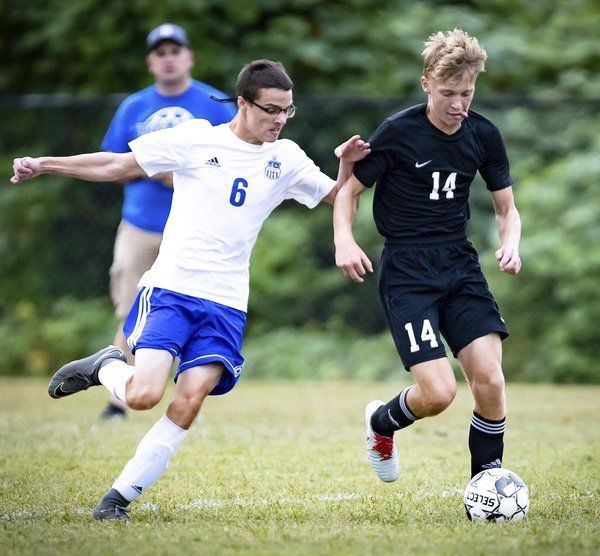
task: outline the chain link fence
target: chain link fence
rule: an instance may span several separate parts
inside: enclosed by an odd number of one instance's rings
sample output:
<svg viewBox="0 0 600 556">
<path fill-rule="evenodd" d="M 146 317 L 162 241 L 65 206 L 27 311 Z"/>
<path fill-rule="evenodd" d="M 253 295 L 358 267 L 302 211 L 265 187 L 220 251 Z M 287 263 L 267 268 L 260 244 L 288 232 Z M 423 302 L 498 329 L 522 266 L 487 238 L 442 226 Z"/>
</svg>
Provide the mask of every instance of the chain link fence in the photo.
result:
<svg viewBox="0 0 600 556">
<path fill-rule="evenodd" d="M 2 190 L 2 229 L 0 235 L 0 249 L 3 259 L 0 284 L 5 306 L 19 300 L 68 294 L 80 297 L 103 295 L 107 292 L 107 272 L 111 259 L 114 234 L 120 217 L 121 189 L 120 185 L 85 183 L 53 177 L 44 177 L 36 182 Z M 5 153 L 3 174 L 7 179 L 13 156 L 67 155 L 98 150 L 106 129 L 116 108 L 125 95 L 82 97 L 63 94 L 44 95 L 0 96 L 0 117 L 4 123 L 0 138 L 0 152 Z M 558 158 L 567 156 L 589 140 L 582 125 L 597 113 L 600 102 L 533 101 L 528 99 L 503 98 L 496 100 L 478 99 L 473 107 L 496 122 L 504 134 L 516 183 L 534 171 Z M 367 138 L 382 120 L 402 108 L 423 101 L 415 98 L 381 99 L 303 96 L 295 99 L 300 111 L 288 124 L 283 135 L 294 140 L 329 174 L 335 176 L 337 164 L 331 152 L 334 146 L 356 132 Z M 481 210 L 489 211 L 489 198 L 482 187 L 473 187 L 471 200 L 474 214 Z M 484 239 L 489 219 L 473 218 L 471 232 Z"/>
<path fill-rule="evenodd" d="M 69 95 L 0 96 L 0 114 L 3 124 L 0 136 L 0 159 L 4 184 L 0 191 L 0 334 L 5 340 L 0 342 L 0 375 L 24 364 L 19 352 L 26 345 L 28 356 L 25 364 L 42 372 L 55 361 L 48 354 L 51 345 L 65 342 L 70 348 L 56 351 L 55 358 L 63 361 L 85 352 L 113 334 L 112 310 L 108 295 L 108 270 L 111 264 L 113 240 L 120 217 L 122 194 L 120 185 L 88 183 L 47 175 L 33 182 L 11 187 L 8 181 L 14 156 L 67 155 L 98 150 L 107 127 L 123 95 L 84 97 Z M 520 182 L 581 149 L 588 149 L 596 139 L 597 127 L 589 123 L 597 119 L 600 101 L 533 100 L 524 98 L 476 99 L 472 108 L 493 120 L 503 133 L 511 161 L 518 199 Z M 337 163 L 331 149 L 356 132 L 367 138 L 383 119 L 405 107 L 424 101 L 418 98 L 377 99 L 328 96 L 297 96 L 298 116 L 289 121 L 283 135 L 294 140 L 331 176 L 337 173 Z M 311 228 L 313 259 L 322 271 L 323 281 L 333 283 L 335 295 L 318 293 L 318 284 L 301 292 L 307 299 L 296 306 L 314 307 L 314 322 L 336 322 L 336 314 L 362 334 L 382 332 L 386 327 L 377 302 L 376 281 L 359 291 L 346 284 L 338 286 L 330 279 L 333 263 L 330 213 L 324 210 L 307 212 L 290 204 L 279 211 L 297 211 L 297 221 Z M 479 178 L 471 191 L 472 220 L 470 234 L 479 250 L 488 249 L 494 241 L 491 200 Z M 269 296 L 262 295 L 259 306 L 251 301 L 251 322 L 266 321 L 282 308 L 263 306 L 269 303 Z M 381 242 L 371 222 L 363 233 L 363 240 L 375 259 Z M 274 322 L 273 329 L 282 321 L 295 322 L 292 314 Z M 307 315 L 303 313 L 296 322 L 306 322 Z M 79 318 L 79 325 L 68 324 Z M 365 313 L 364 306 L 374 308 Z"/>
</svg>

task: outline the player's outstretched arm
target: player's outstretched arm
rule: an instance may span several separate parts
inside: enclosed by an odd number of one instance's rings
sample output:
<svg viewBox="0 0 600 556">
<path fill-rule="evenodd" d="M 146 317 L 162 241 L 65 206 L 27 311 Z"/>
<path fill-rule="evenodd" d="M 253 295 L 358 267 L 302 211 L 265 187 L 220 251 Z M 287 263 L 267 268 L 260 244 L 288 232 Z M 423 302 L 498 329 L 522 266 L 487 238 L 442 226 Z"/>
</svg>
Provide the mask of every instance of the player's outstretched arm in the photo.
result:
<svg viewBox="0 0 600 556">
<path fill-rule="evenodd" d="M 132 152 L 124 153 L 97 152 L 66 157 L 40 157 L 36 158 L 30 157 L 16 158 L 13 162 L 13 177 L 9 180 L 14 184 L 21 183 L 43 174 L 62 175 L 88 181 L 129 181 L 135 178 L 147 176 L 138 164 Z"/>
<path fill-rule="evenodd" d="M 368 272 L 373 272 L 372 263 L 355 241 L 352 231 L 352 226 L 357 208 L 359 197 L 366 188 L 353 174 L 337 194 L 334 205 L 333 218 L 336 266 L 340 269 L 345 276 L 357 282 L 364 282 L 363 276 Z"/>
<path fill-rule="evenodd" d="M 339 158 L 339 163 L 338 174 L 335 187 L 330 192 L 323 200 L 323 201 L 333 205 L 338 192 L 350 177 L 352 173 L 355 162 L 364 158 L 371 152 L 369 143 L 364 142 L 359 135 L 355 135 L 337 147 L 334 151 L 335 155 Z"/>
<path fill-rule="evenodd" d="M 492 192 L 492 196 L 498 231 L 501 242 L 501 247 L 494 253 L 499 263 L 500 270 L 511 274 L 516 274 L 520 271 L 522 264 L 519 253 L 519 246 L 521 234 L 521 223 L 519 213 L 515 205 L 512 186 L 501 190 Z"/>
</svg>

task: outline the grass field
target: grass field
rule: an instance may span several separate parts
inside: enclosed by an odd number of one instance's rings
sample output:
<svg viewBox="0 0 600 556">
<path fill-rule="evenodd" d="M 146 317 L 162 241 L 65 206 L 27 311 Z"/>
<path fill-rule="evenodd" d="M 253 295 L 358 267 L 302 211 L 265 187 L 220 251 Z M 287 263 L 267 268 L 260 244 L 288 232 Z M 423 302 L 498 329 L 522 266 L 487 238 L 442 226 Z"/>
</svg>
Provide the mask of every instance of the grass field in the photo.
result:
<svg viewBox="0 0 600 556">
<path fill-rule="evenodd" d="M 101 387 L 58 402 L 47 397 L 45 381 L 4 379 L 0 381 L 0 554 L 306 554 L 483 554 L 600 554 L 600 388 L 508 385 L 509 409 L 504 465 L 523 476 L 530 488 L 531 504 L 528 521 L 518 525 L 471 524 L 464 515 L 461 492 L 468 477 L 467 432 L 471 407 L 470 395 L 463 385 L 452 408 L 437 418 L 423 421 L 397 435 L 403 471 L 397 483 L 383 484 L 372 473 L 364 456 L 362 415 L 364 403 L 374 398 L 389 399 L 397 388 L 388 383 L 242 383 L 229 395 L 207 401 L 203 417 L 195 424 L 161 480 L 133 505 L 130 523 L 94 522 L 89 513 L 130 457 L 143 434 L 162 413 L 165 405 L 150 412 L 133 414 L 127 422 L 98 424 L 96 417 L 107 397 Z"/>
</svg>

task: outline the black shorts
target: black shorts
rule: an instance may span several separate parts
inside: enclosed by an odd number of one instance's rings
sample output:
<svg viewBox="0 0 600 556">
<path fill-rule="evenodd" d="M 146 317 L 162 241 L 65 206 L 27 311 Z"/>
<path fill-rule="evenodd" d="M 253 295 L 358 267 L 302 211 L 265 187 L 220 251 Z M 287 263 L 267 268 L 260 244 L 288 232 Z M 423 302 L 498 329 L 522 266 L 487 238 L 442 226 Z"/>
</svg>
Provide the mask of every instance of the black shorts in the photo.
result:
<svg viewBox="0 0 600 556">
<path fill-rule="evenodd" d="M 508 331 L 482 272 L 476 250 L 467 240 L 461 243 L 431 247 L 407 247 L 387 244 L 382 254 L 379 290 L 386 317 L 398 352 L 406 369 L 416 364 L 447 356 L 440 335 L 442 335 L 455 356 L 463 348 L 476 339 L 491 333 L 498 333 L 502 340 L 508 336 Z"/>
</svg>

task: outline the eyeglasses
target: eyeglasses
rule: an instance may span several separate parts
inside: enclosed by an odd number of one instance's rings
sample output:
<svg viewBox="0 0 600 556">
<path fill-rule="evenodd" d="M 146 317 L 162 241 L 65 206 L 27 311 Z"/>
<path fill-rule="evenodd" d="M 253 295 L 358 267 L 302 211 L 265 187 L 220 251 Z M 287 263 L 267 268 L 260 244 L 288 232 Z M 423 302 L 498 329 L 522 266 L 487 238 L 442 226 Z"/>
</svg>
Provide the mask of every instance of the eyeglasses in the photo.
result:
<svg viewBox="0 0 600 556">
<path fill-rule="evenodd" d="M 250 103 L 259 108 L 271 116 L 276 116 L 280 114 L 280 113 L 284 113 L 288 119 L 293 118 L 296 112 L 297 108 L 293 104 L 286 108 L 282 108 L 275 106 L 263 106 L 257 103 L 253 100 L 249 98 L 245 97 L 243 98 Z"/>
</svg>

